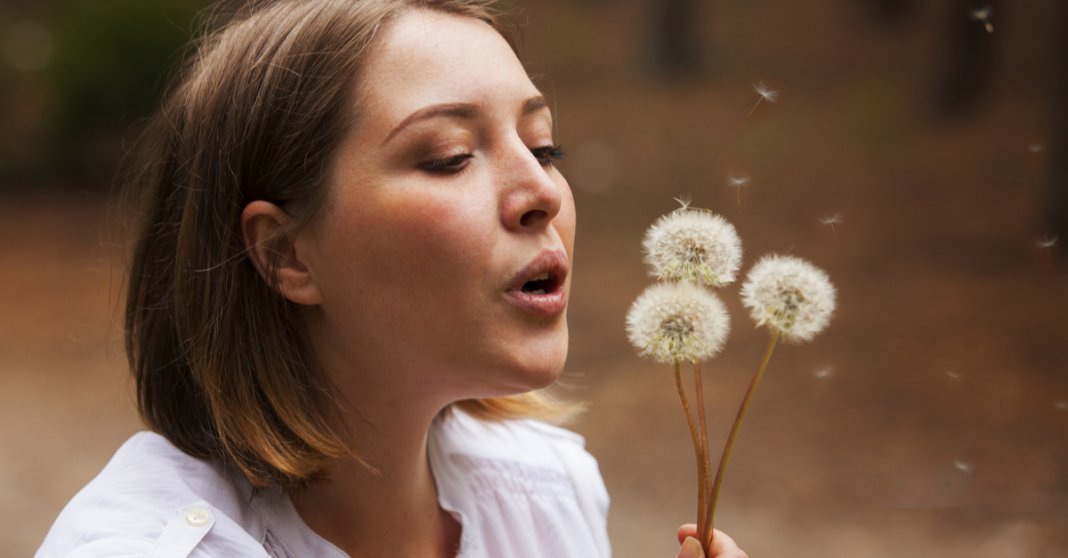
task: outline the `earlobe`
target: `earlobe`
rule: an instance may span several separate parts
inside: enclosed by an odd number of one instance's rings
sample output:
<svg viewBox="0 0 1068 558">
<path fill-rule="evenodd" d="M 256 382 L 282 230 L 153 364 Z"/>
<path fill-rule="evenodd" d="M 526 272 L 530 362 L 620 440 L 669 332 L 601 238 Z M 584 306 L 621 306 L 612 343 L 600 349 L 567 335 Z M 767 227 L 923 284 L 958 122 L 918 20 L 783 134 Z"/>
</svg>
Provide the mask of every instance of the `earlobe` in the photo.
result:
<svg viewBox="0 0 1068 558">
<path fill-rule="evenodd" d="M 263 280 L 281 295 L 292 302 L 303 305 L 316 305 L 321 303 L 321 295 L 302 253 L 298 249 L 298 243 L 291 226 L 292 218 L 275 204 L 261 200 L 250 202 L 243 210 L 241 216 L 241 227 L 244 245 L 250 259 Z"/>
</svg>

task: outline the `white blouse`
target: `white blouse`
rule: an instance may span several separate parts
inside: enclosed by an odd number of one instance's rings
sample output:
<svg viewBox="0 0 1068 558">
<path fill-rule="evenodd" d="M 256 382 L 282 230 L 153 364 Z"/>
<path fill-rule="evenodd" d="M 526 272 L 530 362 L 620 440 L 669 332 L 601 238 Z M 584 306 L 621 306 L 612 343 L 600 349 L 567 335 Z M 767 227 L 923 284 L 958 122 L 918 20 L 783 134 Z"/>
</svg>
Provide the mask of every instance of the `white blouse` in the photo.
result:
<svg viewBox="0 0 1068 558">
<path fill-rule="evenodd" d="M 189 457 L 156 433 L 140 432 L 127 440 L 100 474 L 73 498 L 57 519 L 37 553 L 37 558 L 153 557 L 158 558 L 210 557 L 341 558 L 347 555 L 306 526 L 287 497 L 279 488 L 256 490 L 220 464 Z M 439 504 L 463 525 L 459 558 L 529 557 L 533 558 L 610 557 L 606 526 L 608 497 L 595 460 L 584 449 L 584 440 L 577 434 L 533 420 L 485 422 L 457 410 L 434 422 L 429 438 L 428 456 L 438 489 Z"/>
</svg>

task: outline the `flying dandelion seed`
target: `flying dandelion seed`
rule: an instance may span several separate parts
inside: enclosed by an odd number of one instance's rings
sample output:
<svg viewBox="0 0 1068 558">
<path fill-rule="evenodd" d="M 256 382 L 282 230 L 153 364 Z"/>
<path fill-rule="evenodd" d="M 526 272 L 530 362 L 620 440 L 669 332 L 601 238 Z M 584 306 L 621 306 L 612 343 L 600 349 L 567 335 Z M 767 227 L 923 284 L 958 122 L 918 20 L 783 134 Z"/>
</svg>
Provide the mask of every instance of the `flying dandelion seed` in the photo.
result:
<svg viewBox="0 0 1068 558">
<path fill-rule="evenodd" d="M 834 368 L 827 366 L 815 370 L 813 374 L 815 378 L 820 379 L 825 379 L 830 377 L 834 372 Z"/>
<path fill-rule="evenodd" d="M 1045 145 L 1041 143 L 1030 144 L 1027 148 L 1029 152 L 1034 153 L 1040 153 L 1044 151 Z"/>
<path fill-rule="evenodd" d="M 673 281 L 696 281 L 711 287 L 719 287 L 733 282 L 741 263 L 742 253 L 741 241 L 734 227 L 723 218 L 708 211 L 690 208 L 685 205 L 659 219 L 649 228 L 643 240 L 645 259 L 652 275 L 662 280 Z"/>
<path fill-rule="evenodd" d="M 974 469 L 974 465 L 968 462 L 960 460 L 955 460 L 953 464 L 955 469 L 965 474 L 969 475 L 973 473 Z"/>
<path fill-rule="evenodd" d="M 681 206 L 675 211 L 684 211 L 688 209 L 692 202 L 691 198 L 687 196 L 679 196 L 674 198 L 673 199 Z"/>
<path fill-rule="evenodd" d="M 985 30 L 989 33 L 993 33 L 994 30 L 993 25 L 990 19 L 992 15 L 992 7 L 988 5 L 982 8 L 974 9 L 969 11 L 970 18 L 973 20 L 980 21 L 984 26 Z"/>
<path fill-rule="evenodd" d="M 790 256 L 773 255 L 763 257 L 749 272 L 741 291 L 743 302 L 758 326 L 766 326 L 786 340 L 798 342 L 811 340 L 827 326 L 835 309 L 835 289 L 825 273 L 805 260 Z"/>
<path fill-rule="evenodd" d="M 1058 238 L 1057 236 L 1048 236 L 1035 240 L 1036 244 L 1038 248 L 1045 249 L 1051 249 L 1057 244 Z"/>
<path fill-rule="evenodd" d="M 1054 408 L 1061 411 L 1068 411 L 1068 401 L 1062 400 L 1054 403 Z"/>
<path fill-rule="evenodd" d="M 757 101 L 747 115 L 747 118 L 752 115 L 761 102 L 766 101 L 773 104 L 778 98 L 779 92 L 771 89 L 762 82 L 758 82 L 752 86 L 754 91 L 758 96 Z"/>
<path fill-rule="evenodd" d="M 741 207 L 741 190 L 749 185 L 750 181 L 750 176 L 738 176 L 728 175 L 727 182 L 728 187 L 734 188 L 736 192 L 737 204 Z"/>
<path fill-rule="evenodd" d="M 829 227 L 837 244 L 837 226 L 843 222 L 842 214 L 838 213 L 835 214 L 821 217 L 818 221 L 823 225 Z"/>
<path fill-rule="evenodd" d="M 636 348 L 640 355 L 668 365 L 677 362 L 699 362 L 707 360 L 716 355 L 722 348 L 730 329 L 729 316 L 723 303 L 710 291 L 690 283 L 658 283 L 647 288 L 633 303 L 626 317 L 626 329 L 630 343 Z"/>
<path fill-rule="evenodd" d="M 821 224 L 832 227 L 839 224 L 843 221 L 842 217 L 840 213 L 838 213 L 828 216 L 820 217 Z"/>
<path fill-rule="evenodd" d="M 959 382 L 963 380 L 963 375 L 953 370 L 946 370 L 945 373 L 947 377 L 954 381 Z"/>
</svg>

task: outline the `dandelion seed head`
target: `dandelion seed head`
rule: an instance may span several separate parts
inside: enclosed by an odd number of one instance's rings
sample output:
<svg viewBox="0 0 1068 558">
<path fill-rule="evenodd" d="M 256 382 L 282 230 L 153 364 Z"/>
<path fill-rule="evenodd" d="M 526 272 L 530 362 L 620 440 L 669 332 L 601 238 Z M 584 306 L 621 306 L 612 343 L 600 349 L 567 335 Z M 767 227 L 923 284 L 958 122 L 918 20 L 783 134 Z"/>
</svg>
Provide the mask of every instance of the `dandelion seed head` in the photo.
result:
<svg viewBox="0 0 1068 558">
<path fill-rule="evenodd" d="M 763 257 L 749 272 L 741 291 L 743 302 L 758 326 L 766 326 L 788 341 L 800 342 L 811 340 L 827 326 L 835 309 L 835 289 L 824 272 L 806 261 L 792 256 L 771 255 Z"/>
<path fill-rule="evenodd" d="M 747 186 L 750 182 L 750 177 L 746 176 L 738 176 L 728 175 L 727 180 L 728 186 L 735 187 L 737 188 Z"/>
<path fill-rule="evenodd" d="M 690 280 L 712 287 L 723 286 L 734 281 L 741 263 L 742 253 L 741 241 L 734 227 L 723 218 L 710 212 L 685 206 L 658 219 L 646 232 L 643 242 L 646 263 L 650 266 L 650 274 L 662 280 L 675 281 Z"/>
<path fill-rule="evenodd" d="M 771 89 L 761 81 L 753 85 L 753 90 L 764 100 L 770 103 L 774 103 L 778 98 L 779 92 Z"/>
<path fill-rule="evenodd" d="M 1057 236 L 1048 236 L 1041 238 L 1035 240 L 1037 246 L 1042 249 L 1049 249 L 1053 247 L 1057 244 L 1058 238 Z"/>
<path fill-rule="evenodd" d="M 685 362 L 701 362 L 714 357 L 722 348 L 730 329 L 729 315 L 723 303 L 710 291 L 688 282 L 675 283 L 657 283 L 646 289 L 633 303 L 626 317 L 626 327 L 628 338 L 640 355 L 662 363 Z"/>
</svg>

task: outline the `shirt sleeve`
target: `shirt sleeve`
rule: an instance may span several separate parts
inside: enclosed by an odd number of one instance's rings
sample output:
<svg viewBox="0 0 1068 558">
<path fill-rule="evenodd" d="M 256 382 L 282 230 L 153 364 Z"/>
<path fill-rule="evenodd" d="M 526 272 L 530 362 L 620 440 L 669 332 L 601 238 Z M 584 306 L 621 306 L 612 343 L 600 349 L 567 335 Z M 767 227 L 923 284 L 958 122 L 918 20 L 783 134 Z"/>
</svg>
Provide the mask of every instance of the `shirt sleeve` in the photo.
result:
<svg viewBox="0 0 1068 558">
<path fill-rule="evenodd" d="M 65 554 L 54 554 L 43 549 L 37 553 L 36 558 L 146 558 L 150 556 L 154 545 L 154 541 L 145 539 L 130 537 L 112 537 L 114 538 L 99 539 L 80 546 Z"/>
</svg>

